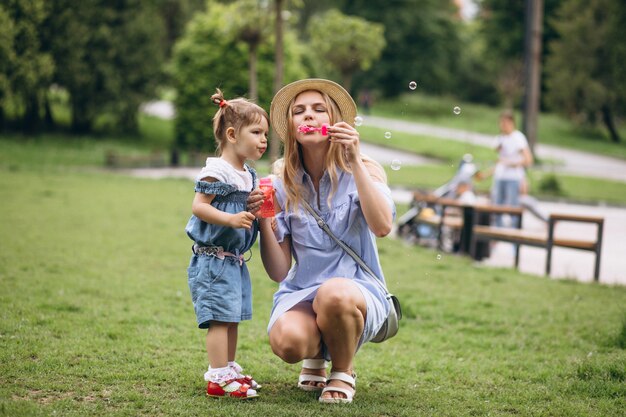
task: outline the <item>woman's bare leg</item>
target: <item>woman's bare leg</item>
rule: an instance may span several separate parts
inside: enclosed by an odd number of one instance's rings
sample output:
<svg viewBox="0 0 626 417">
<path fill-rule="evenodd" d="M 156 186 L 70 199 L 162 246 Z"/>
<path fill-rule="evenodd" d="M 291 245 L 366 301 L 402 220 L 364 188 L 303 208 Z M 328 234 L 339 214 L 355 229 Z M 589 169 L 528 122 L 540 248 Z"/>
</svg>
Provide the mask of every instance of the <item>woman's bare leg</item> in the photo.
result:
<svg viewBox="0 0 626 417">
<path fill-rule="evenodd" d="M 321 335 L 317 325 L 315 315 L 310 302 L 301 302 L 288 311 L 283 314 L 272 327 L 269 334 L 270 345 L 274 353 L 287 363 L 296 363 L 306 359 L 321 358 Z M 303 374 L 325 376 L 325 369 L 311 369 L 303 368 L 301 372 Z M 325 385 L 323 382 L 317 382 L 311 381 L 309 385 L 317 385 L 321 387 Z"/>
<path fill-rule="evenodd" d="M 350 375 L 353 373 L 353 361 L 358 342 L 363 332 L 367 308 L 366 301 L 360 289 L 350 279 L 342 278 L 334 278 L 325 282 L 318 291 L 312 305 L 313 309 L 316 314 L 316 322 L 332 359 L 332 371 L 344 372 Z M 344 393 L 334 392 L 327 392 L 322 396 L 330 398 L 345 398 Z M 351 389 L 349 385 L 341 381 L 333 380 L 328 385 Z"/>
</svg>

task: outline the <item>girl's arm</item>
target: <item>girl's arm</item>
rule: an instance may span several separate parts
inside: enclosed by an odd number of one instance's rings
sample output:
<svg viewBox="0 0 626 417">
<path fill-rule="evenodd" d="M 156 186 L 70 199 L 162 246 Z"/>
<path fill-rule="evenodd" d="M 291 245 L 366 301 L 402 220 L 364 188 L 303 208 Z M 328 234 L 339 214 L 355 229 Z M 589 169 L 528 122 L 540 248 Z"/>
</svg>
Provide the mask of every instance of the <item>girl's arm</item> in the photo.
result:
<svg viewBox="0 0 626 417">
<path fill-rule="evenodd" d="M 197 217 L 207 223 L 235 228 L 241 228 L 250 229 L 255 218 L 254 215 L 246 211 L 233 214 L 227 213 L 220 210 L 211 205 L 211 203 L 215 197 L 215 195 L 196 192 L 192 205 L 192 213 Z M 211 182 L 211 179 L 202 179 L 205 181 Z"/>
<path fill-rule="evenodd" d="M 281 282 L 286 277 L 288 272 L 291 267 L 291 241 L 289 236 L 285 236 L 284 240 L 280 243 L 278 243 L 271 224 L 272 219 L 268 218 L 259 218 L 260 244 L 261 257 L 266 271 L 270 278 L 276 282 Z"/>
</svg>

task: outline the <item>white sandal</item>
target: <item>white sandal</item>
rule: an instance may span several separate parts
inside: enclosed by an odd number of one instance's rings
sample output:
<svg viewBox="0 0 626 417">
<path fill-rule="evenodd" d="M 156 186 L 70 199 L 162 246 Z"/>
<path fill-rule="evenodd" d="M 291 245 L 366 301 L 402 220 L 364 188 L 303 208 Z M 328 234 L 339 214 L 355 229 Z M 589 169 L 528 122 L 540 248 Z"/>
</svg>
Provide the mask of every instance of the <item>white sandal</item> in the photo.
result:
<svg viewBox="0 0 626 417">
<path fill-rule="evenodd" d="M 328 377 L 327 385 L 322 391 L 322 396 L 319 397 L 319 402 L 332 404 L 333 403 L 351 403 L 355 394 L 356 384 L 356 374 L 350 375 L 344 372 L 331 372 L 329 379 Z M 329 386 L 330 380 L 339 380 L 344 382 L 350 385 L 353 389 L 353 391 L 345 388 Z M 345 394 L 347 398 L 324 398 L 323 394 L 327 392 L 337 392 Z"/>
<path fill-rule="evenodd" d="M 298 388 L 302 389 L 302 390 L 311 392 L 314 391 L 321 391 L 323 388 L 317 385 L 317 383 L 321 382 L 326 383 L 327 380 L 325 376 L 314 375 L 310 374 L 300 374 L 298 382 Z M 327 365 L 326 360 L 322 359 L 304 359 L 302 364 L 302 368 L 311 369 L 326 369 Z M 313 381 L 315 384 L 309 384 Z"/>
</svg>

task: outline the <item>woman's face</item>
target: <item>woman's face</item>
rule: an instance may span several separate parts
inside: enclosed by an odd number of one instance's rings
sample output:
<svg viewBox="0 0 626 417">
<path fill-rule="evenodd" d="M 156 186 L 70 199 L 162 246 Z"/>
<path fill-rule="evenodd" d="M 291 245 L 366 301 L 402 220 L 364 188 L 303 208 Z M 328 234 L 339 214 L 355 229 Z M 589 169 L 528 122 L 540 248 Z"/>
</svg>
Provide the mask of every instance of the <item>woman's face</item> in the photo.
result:
<svg viewBox="0 0 626 417">
<path fill-rule="evenodd" d="M 306 125 L 311 127 L 318 128 L 325 124 L 329 125 L 331 121 L 328 107 L 321 93 L 317 91 L 312 90 L 302 92 L 296 97 L 290 110 L 292 115 L 293 131 L 297 131 L 299 125 Z M 327 142 L 328 137 L 323 135 L 318 131 L 304 133 L 296 133 L 297 141 L 302 144 L 311 143 Z"/>
</svg>

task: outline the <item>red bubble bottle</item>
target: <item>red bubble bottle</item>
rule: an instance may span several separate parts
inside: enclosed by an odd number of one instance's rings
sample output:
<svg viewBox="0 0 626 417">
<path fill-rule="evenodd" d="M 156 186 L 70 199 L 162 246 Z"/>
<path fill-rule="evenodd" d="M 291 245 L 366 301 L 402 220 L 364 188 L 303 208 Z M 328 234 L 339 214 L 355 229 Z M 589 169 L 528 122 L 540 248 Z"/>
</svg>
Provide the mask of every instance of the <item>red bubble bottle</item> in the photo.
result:
<svg viewBox="0 0 626 417">
<path fill-rule="evenodd" d="M 274 191 L 272 183 L 271 178 L 268 177 L 259 179 L 259 189 L 263 192 L 264 196 L 264 201 L 259 210 L 259 216 L 265 218 L 270 218 L 275 216 L 274 201 Z"/>
</svg>

